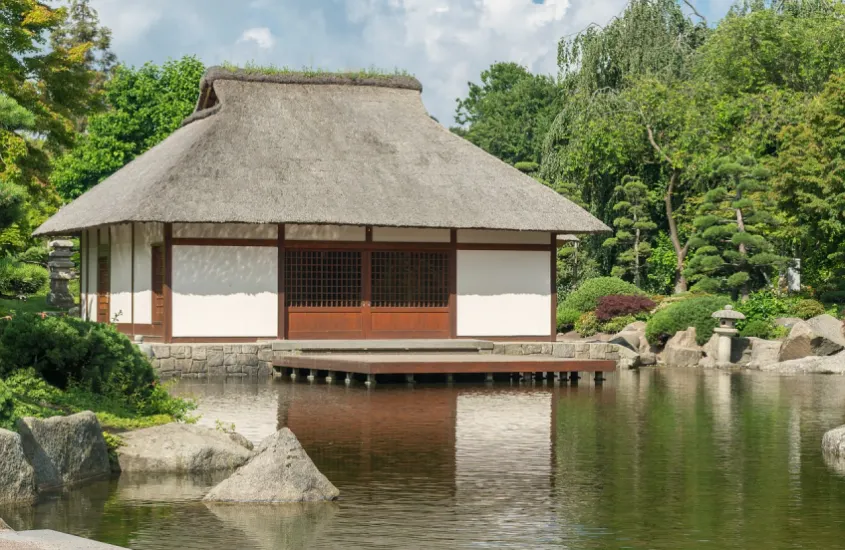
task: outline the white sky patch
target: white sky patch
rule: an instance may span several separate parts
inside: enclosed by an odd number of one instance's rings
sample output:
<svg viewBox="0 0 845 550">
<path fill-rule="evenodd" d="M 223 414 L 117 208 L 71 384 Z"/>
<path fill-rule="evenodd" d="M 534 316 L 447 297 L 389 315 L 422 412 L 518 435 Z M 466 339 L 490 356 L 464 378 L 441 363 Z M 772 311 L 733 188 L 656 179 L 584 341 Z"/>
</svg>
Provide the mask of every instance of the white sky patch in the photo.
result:
<svg viewBox="0 0 845 550">
<path fill-rule="evenodd" d="M 259 48 L 268 50 L 273 48 L 276 42 L 276 40 L 269 28 L 265 27 L 258 27 L 245 30 L 238 41 L 239 43 L 250 42 L 254 42 Z"/>
</svg>

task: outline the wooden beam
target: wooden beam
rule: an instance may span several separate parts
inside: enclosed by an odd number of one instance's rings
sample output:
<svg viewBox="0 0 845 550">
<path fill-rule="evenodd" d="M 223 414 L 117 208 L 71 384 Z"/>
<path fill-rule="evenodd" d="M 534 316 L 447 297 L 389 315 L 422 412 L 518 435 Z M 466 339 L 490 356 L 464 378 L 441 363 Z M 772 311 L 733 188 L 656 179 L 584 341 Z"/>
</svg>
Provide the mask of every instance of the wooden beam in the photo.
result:
<svg viewBox="0 0 845 550">
<path fill-rule="evenodd" d="M 213 238 L 172 238 L 172 246 L 232 246 L 255 247 L 278 247 L 278 239 L 235 239 Z"/>
<path fill-rule="evenodd" d="M 448 305 L 450 321 L 449 320 L 450 330 L 450 336 L 452 339 L 457 338 L 457 229 L 452 229 L 450 234 L 449 265 L 448 279 L 449 299 Z"/>
<path fill-rule="evenodd" d="M 164 302 L 165 307 L 164 332 L 164 342 L 171 343 L 173 339 L 172 334 L 172 280 L 173 268 L 172 264 L 173 258 L 172 250 L 173 246 L 172 228 L 172 223 L 164 223 L 164 251 L 165 259 Z"/>
<path fill-rule="evenodd" d="M 286 268 L 285 263 L 285 224 L 278 224 L 277 246 L 278 252 L 277 268 L 278 272 L 277 290 L 278 306 L 278 318 L 277 337 L 280 341 L 286 338 L 287 307 L 286 300 L 285 273 Z"/>
<path fill-rule="evenodd" d="M 136 334 L 135 329 L 135 223 L 131 222 L 131 262 L 130 301 L 130 306 L 131 312 L 130 321 L 132 326 L 131 333 L 133 340 L 134 340 Z"/>
<path fill-rule="evenodd" d="M 550 248 L 551 262 L 551 341 L 555 342 L 557 338 L 557 233 L 551 233 L 551 243 Z"/>
<path fill-rule="evenodd" d="M 88 230 L 86 229 L 80 233 L 80 316 L 83 320 L 87 320 L 87 292 L 88 290 L 85 279 L 87 272 L 87 257 L 88 253 L 87 248 L 87 244 Z"/>
</svg>

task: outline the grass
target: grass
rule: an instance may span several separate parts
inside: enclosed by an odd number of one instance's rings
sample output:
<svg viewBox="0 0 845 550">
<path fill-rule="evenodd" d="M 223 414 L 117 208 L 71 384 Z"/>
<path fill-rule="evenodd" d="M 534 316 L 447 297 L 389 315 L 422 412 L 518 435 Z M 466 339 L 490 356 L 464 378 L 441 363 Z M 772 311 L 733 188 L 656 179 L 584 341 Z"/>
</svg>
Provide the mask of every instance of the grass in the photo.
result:
<svg viewBox="0 0 845 550">
<path fill-rule="evenodd" d="M 387 70 L 372 67 L 365 69 L 346 70 L 334 71 L 311 67 L 305 67 L 298 69 L 285 66 L 265 65 L 258 65 L 251 62 L 241 67 L 225 61 L 221 67 L 227 70 L 235 71 L 239 70 L 248 74 L 276 75 L 285 74 L 299 74 L 309 77 L 330 76 L 343 77 L 351 79 L 380 78 L 407 77 L 414 77 L 410 72 L 398 68 Z"/>
<path fill-rule="evenodd" d="M 0 297 L 0 316 L 11 315 L 22 313 L 62 312 L 66 312 L 66 310 L 57 308 L 47 305 L 46 301 L 48 289 L 46 288 L 37 294 L 28 296 L 26 301 L 15 299 L 17 298 L 6 298 Z M 69 289 L 78 305 L 80 296 L 79 287 L 79 280 L 77 279 L 69 282 Z"/>
</svg>

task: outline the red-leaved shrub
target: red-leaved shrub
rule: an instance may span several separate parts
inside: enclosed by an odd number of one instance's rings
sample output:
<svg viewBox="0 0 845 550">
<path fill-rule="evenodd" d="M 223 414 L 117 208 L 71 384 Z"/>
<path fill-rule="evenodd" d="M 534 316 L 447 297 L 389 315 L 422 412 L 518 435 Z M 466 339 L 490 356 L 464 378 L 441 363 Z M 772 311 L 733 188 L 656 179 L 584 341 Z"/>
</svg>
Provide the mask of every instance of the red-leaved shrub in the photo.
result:
<svg viewBox="0 0 845 550">
<path fill-rule="evenodd" d="M 647 297 L 643 296 L 619 295 L 610 295 L 600 298 L 595 314 L 597 318 L 602 321 L 608 321 L 614 318 L 627 315 L 635 315 L 642 312 L 649 311 L 655 307 L 655 303 Z"/>
</svg>

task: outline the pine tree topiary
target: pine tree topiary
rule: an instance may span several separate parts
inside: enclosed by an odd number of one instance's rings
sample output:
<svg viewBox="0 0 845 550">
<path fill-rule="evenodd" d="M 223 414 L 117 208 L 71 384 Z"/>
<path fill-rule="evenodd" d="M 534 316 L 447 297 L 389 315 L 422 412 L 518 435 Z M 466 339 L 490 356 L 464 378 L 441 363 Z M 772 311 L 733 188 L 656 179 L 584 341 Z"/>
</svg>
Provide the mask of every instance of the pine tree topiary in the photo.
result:
<svg viewBox="0 0 845 550">
<path fill-rule="evenodd" d="M 772 245 L 765 236 L 765 232 L 777 224 L 772 213 L 773 207 L 764 184 L 768 174 L 767 170 L 750 157 L 724 158 L 716 162 L 715 175 L 723 184 L 706 193 L 693 222 L 696 232 L 689 245 L 693 253 L 687 265 L 685 276 L 694 283 L 693 289 L 713 293 L 727 291 L 746 300 L 754 286 L 762 286 L 773 271 L 784 268 L 787 262 L 786 258 L 775 253 Z"/>
<path fill-rule="evenodd" d="M 620 248 L 617 257 L 617 264 L 612 268 L 611 275 L 620 278 L 630 274 L 635 285 L 640 288 L 643 277 L 643 269 L 646 265 L 646 261 L 651 254 L 651 247 L 647 239 L 648 232 L 655 230 L 658 226 L 650 219 L 648 205 L 648 187 L 637 177 L 625 176 L 620 184 L 614 190 L 621 198 L 614 206 L 614 211 L 620 215 L 612 222 L 617 231 L 615 236 L 605 240 L 603 246 Z"/>
</svg>

